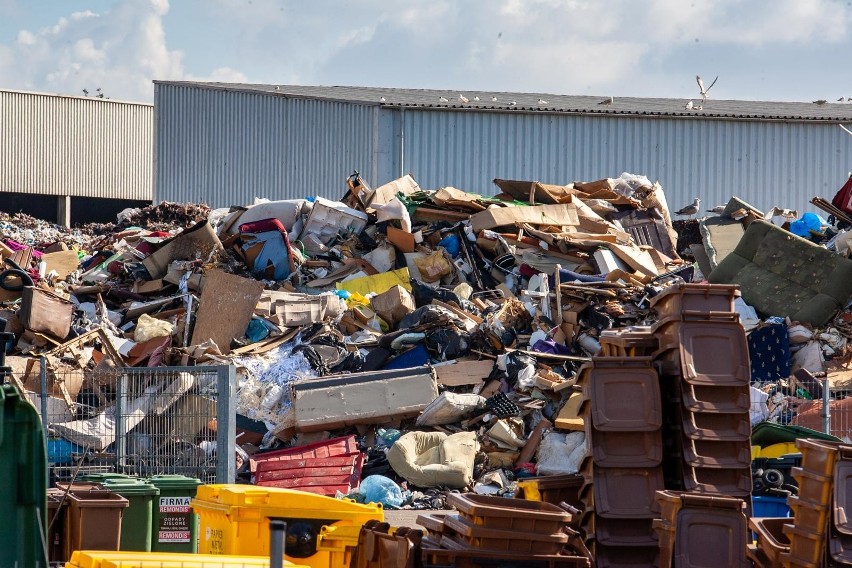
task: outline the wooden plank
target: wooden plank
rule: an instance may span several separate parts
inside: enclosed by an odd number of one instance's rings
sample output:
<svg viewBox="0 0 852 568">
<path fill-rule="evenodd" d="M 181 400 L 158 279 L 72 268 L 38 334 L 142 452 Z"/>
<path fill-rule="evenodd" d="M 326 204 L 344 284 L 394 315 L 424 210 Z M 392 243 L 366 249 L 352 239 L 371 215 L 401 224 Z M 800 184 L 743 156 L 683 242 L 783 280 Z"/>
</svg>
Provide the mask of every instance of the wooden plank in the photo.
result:
<svg viewBox="0 0 852 568">
<path fill-rule="evenodd" d="M 494 366 L 494 362 L 489 360 L 482 361 L 458 361 L 455 363 L 447 365 L 438 365 L 434 367 L 437 376 L 437 380 L 439 384 L 450 387 L 472 385 L 476 385 L 480 383 L 489 376 Z"/>
</svg>

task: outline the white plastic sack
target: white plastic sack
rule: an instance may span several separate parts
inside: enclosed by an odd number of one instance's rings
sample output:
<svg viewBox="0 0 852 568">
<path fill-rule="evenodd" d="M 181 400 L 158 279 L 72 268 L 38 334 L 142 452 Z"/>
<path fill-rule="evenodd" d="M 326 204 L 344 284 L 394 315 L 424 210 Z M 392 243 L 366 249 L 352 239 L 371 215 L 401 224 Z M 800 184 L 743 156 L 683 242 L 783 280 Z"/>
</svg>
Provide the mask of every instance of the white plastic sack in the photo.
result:
<svg viewBox="0 0 852 568">
<path fill-rule="evenodd" d="M 371 206 L 377 211 L 377 219 L 379 222 L 393 220 L 399 220 L 401 224 L 401 229 L 406 232 L 410 233 L 412 228 L 411 218 L 404 204 L 397 197 L 393 197 L 387 204 L 381 205 L 375 205 Z"/>
<path fill-rule="evenodd" d="M 585 433 L 581 432 L 564 433 L 553 430 L 544 435 L 538 450 L 537 469 L 538 475 L 548 475 L 571 474 L 577 473 L 583 458 L 586 454 Z"/>
<path fill-rule="evenodd" d="M 750 419 L 752 426 L 768 419 L 769 413 L 767 402 L 769 395 L 751 385 L 750 390 Z"/>
<path fill-rule="evenodd" d="M 138 319 L 134 334 L 134 340 L 138 343 L 142 343 L 156 338 L 169 336 L 173 334 L 175 330 L 175 326 L 170 322 L 154 318 L 146 314 L 142 314 Z"/>
<path fill-rule="evenodd" d="M 735 309 L 738 313 L 740 317 L 740 323 L 746 331 L 750 330 L 757 326 L 761 321 L 753 307 L 749 305 L 739 296 L 735 301 Z"/>
</svg>

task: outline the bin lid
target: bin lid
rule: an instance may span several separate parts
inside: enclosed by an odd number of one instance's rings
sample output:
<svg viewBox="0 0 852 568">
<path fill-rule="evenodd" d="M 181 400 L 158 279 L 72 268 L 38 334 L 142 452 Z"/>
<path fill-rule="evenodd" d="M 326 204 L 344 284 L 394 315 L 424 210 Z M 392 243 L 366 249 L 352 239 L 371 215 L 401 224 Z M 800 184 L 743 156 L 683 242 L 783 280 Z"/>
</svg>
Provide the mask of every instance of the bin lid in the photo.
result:
<svg viewBox="0 0 852 568">
<path fill-rule="evenodd" d="M 102 486 L 113 492 L 123 496 L 156 496 L 160 494 L 160 489 L 153 485 L 142 480 L 126 478 L 124 479 L 116 478 L 114 479 L 107 479 L 102 482 Z"/>
<path fill-rule="evenodd" d="M 384 513 L 382 507 L 376 504 L 360 504 L 353 501 L 338 499 L 298 490 L 237 484 L 211 484 L 200 486 L 191 506 L 195 509 L 204 508 L 234 507 L 238 508 L 257 509 L 263 515 L 271 517 L 344 519 L 364 519 L 362 523 L 372 519 L 384 520 Z"/>
<path fill-rule="evenodd" d="M 193 489 L 202 484 L 199 479 L 177 474 L 165 474 L 161 475 L 157 475 L 144 479 L 148 482 L 162 490 L 163 489 Z"/>
<path fill-rule="evenodd" d="M 79 481 L 98 483 L 108 479 L 137 479 L 133 477 L 125 474 L 113 472 L 101 472 L 97 473 L 90 473 L 79 477 Z"/>
</svg>

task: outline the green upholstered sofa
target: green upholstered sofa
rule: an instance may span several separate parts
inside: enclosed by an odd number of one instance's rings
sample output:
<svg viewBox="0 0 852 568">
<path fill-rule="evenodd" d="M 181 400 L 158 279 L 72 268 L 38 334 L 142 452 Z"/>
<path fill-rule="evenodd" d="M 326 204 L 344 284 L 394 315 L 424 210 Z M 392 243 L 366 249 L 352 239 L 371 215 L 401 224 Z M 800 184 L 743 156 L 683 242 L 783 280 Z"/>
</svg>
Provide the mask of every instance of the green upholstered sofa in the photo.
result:
<svg viewBox="0 0 852 568">
<path fill-rule="evenodd" d="M 739 284 L 744 302 L 751 305 L 763 316 L 788 316 L 791 320 L 810 323 L 818 327 L 826 324 L 838 309 L 846 305 L 852 291 L 852 261 L 838 255 L 765 221 L 759 220 L 752 222 L 733 251 L 721 261 L 707 279 L 712 283 Z"/>
</svg>

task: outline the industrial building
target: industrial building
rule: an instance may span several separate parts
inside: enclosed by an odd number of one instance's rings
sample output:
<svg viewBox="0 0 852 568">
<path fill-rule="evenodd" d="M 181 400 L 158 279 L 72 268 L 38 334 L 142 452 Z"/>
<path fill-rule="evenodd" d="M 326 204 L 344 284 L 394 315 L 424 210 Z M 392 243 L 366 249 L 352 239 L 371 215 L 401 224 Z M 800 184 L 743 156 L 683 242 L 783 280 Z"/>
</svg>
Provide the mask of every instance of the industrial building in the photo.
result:
<svg viewBox="0 0 852 568">
<path fill-rule="evenodd" d="M 153 105 L 116 101 L 105 98 L 68 96 L 0 89 L 0 211 L 12 213 L 20 211 L 65 225 L 97 221 L 113 221 L 117 212 L 127 207 L 151 204 L 153 189 Z"/>
<path fill-rule="evenodd" d="M 698 195 L 709 209 L 735 195 L 764 210 L 776 205 L 806 211 L 813 196 L 832 197 L 852 169 L 852 137 L 837 125 L 852 122 L 852 103 L 791 103 L 695 99 L 690 110 L 685 99 L 618 98 L 476 91 L 448 91 L 358 87 L 324 87 L 155 81 L 155 201 L 203 201 L 218 207 L 251 203 L 255 197 L 280 199 L 319 195 L 337 197 L 344 191 L 346 176 L 356 169 L 374 186 L 410 172 L 426 190 L 449 185 L 482 194 L 495 194 L 492 178 L 536 180 L 556 184 L 618 176 L 623 172 L 642 174 L 660 181 L 673 208 L 685 205 Z"/>
</svg>

